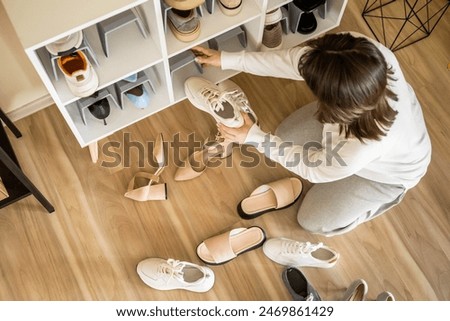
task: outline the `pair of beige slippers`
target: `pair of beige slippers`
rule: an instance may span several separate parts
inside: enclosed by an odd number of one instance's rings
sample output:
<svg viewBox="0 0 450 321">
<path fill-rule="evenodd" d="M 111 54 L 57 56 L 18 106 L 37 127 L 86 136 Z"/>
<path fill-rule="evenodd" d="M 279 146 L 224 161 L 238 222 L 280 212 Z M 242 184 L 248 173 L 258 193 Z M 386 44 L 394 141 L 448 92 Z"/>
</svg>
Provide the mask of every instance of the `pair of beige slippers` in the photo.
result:
<svg viewBox="0 0 450 321">
<path fill-rule="evenodd" d="M 206 264 L 215 265 L 223 264 L 230 261 L 240 255 L 247 252 L 262 246 L 266 240 L 266 234 L 264 230 L 256 225 L 248 228 L 237 228 L 218 235 L 212 236 L 197 246 L 197 256 Z M 298 178 L 288 177 L 266 184 L 262 185 L 254 190 L 250 195 L 239 203 L 238 208 L 238 212 L 241 217 L 245 219 L 252 219 L 269 212 L 279 210 L 293 205 L 300 197 L 302 190 L 302 183 Z"/>
</svg>

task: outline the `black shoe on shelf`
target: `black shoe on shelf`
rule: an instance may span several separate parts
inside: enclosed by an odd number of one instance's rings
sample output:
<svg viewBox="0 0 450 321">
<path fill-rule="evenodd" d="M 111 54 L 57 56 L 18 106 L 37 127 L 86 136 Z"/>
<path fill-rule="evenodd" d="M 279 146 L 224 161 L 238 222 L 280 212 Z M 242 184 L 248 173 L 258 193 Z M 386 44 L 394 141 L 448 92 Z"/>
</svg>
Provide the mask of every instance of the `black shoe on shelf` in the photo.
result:
<svg viewBox="0 0 450 321">
<path fill-rule="evenodd" d="M 110 114 L 110 106 L 109 102 L 107 98 L 104 98 L 98 101 L 97 101 L 88 107 L 89 110 L 94 117 L 100 120 L 103 120 L 104 124 L 105 125 L 107 125 L 106 120 L 106 119 Z"/>
<path fill-rule="evenodd" d="M 309 34 L 313 32 L 317 29 L 317 21 L 315 17 L 313 12 L 305 12 L 301 14 L 299 23 L 296 31 L 302 34 Z"/>
</svg>

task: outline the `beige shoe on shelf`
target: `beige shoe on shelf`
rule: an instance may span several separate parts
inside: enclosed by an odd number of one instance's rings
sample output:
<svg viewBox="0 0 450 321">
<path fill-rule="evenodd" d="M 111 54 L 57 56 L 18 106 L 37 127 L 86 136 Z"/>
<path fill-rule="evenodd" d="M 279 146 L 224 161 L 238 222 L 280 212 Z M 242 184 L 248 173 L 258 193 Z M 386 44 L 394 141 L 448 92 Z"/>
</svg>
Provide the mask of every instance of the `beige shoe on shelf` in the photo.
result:
<svg viewBox="0 0 450 321">
<path fill-rule="evenodd" d="M 278 50 L 282 48 L 283 42 L 283 34 L 282 29 L 281 22 L 277 22 L 277 23 L 271 25 L 267 25 L 264 27 L 261 51 L 269 51 Z"/>
<path fill-rule="evenodd" d="M 218 3 L 220 8 L 223 13 L 224 14 L 228 16 L 233 16 L 239 14 L 241 11 L 243 3 L 243 0 L 219 0 Z"/>
<path fill-rule="evenodd" d="M 183 10 L 171 9 L 168 13 L 168 21 L 169 27 L 177 39 L 184 42 L 190 42 L 198 38 L 200 34 L 201 30 L 200 20 L 197 13 L 196 9 L 187 10 Z"/>
<path fill-rule="evenodd" d="M 201 5 L 206 1 L 204 0 L 164 0 L 165 3 L 169 6 L 175 9 L 182 10 L 188 10 L 193 9 Z"/>
<path fill-rule="evenodd" d="M 163 200 L 167 200 L 167 187 L 165 183 L 160 183 L 159 177 L 165 168 L 166 166 L 164 144 L 162 134 L 159 134 L 155 143 L 153 152 L 153 156 L 158 165 L 158 168 L 154 174 L 143 172 L 136 173 L 129 183 L 127 191 L 124 196 L 131 199 L 138 201 Z"/>
</svg>

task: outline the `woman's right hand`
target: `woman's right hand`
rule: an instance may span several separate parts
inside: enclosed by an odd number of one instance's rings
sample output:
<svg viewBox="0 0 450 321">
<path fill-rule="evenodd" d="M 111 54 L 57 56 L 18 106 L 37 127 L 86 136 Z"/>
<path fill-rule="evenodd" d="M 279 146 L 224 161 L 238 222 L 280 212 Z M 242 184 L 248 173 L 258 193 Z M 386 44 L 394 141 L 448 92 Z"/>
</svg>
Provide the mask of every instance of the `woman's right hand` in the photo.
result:
<svg viewBox="0 0 450 321">
<path fill-rule="evenodd" d="M 191 49 L 195 55 L 196 57 L 196 61 L 202 65 L 207 66 L 211 66 L 221 68 L 221 52 L 213 49 L 205 48 L 200 46 L 196 46 Z"/>
</svg>

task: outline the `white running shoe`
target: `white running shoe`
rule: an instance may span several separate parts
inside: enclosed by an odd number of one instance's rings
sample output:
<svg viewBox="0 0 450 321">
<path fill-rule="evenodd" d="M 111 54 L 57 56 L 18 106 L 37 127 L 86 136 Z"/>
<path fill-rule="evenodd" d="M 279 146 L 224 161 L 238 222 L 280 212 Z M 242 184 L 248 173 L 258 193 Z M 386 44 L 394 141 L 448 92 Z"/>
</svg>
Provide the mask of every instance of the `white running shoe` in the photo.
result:
<svg viewBox="0 0 450 321">
<path fill-rule="evenodd" d="M 194 292 L 206 292 L 213 287 L 215 279 L 214 272 L 209 268 L 205 266 L 200 266 L 192 263 L 170 259 L 166 260 L 159 258 L 149 258 L 140 262 L 137 266 L 137 272 L 144 283 L 153 288 L 159 290 L 167 290 L 182 289 Z"/>
<path fill-rule="evenodd" d="M 189 100 L 195 107 L 212 115 L 216 121 L 221 123 L 228 127 L 236 128 L 240 127 L 245 123 L 241 114 L 241 109 L 235 101 L 233 95 L 226 91 L 224 92 L 220 90 L 218 86 L 210 81 L 200 77 L 190 77 L 185 82 L 185 92 Z"/>
<path fill-rule="evenodd" d="M 251 108 L 247 97 L 242 89 L 234 82 L 228 79 L 223 81 L 218 84 L 219 89 L 223 92 L 228 92 L 231 96 L 237 106 L 244 112 L 248 114 L 254 123 L 258 123 L 258 119 L 255 113 Z"/>
<path fill-rule="evenodd" d="M 72 93 L 76 96 L 81 97 L 87 97 L 95 93 L 99 84 L 98 76 L 86 56 L 82 51 L 78 50 L 68 55 L 59 57 L 57 61 L 60 69 L 63 73 L 67 84 Z"/>
<path fill-rule="evenodd" d="M 263 246 L 263 251 L 265 255 L 276 263 L 287 266 L 302 267 L 309 267 L 330 268 L 334 266 L 337 262 L 339 255 L 336 251 L 320 243 L 316 244 L 312 244 L 309 242 L 300 242 L 284 238 L 273 238 L 266 241 Z"/>
</svg>

